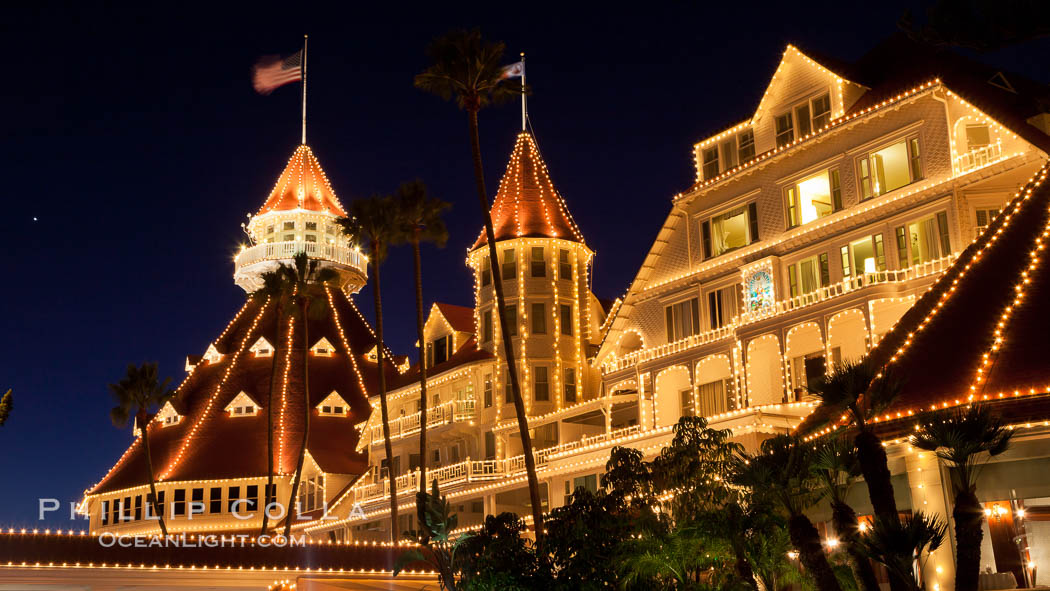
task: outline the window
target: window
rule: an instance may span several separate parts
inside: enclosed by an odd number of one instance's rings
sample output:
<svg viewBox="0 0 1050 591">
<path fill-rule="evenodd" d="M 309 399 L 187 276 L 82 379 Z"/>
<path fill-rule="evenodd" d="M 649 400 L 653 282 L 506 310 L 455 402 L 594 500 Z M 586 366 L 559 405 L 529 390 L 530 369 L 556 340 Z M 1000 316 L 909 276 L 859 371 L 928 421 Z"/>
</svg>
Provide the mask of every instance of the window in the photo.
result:
<svg viewBox="0 0 1050 591">
<path fill-rule="evenodd" d="M 485 374 L 483 378 L 483 399 L 485 408 L 490 408 L 493 404 L 493 393 L 492 374 Z"/>
<path fill-rule="evenodd" d="M 545 303 L 533 303 L 531 306 L 531 334 L 546 334 L 546 328 Z"/>
<path fill-rule="evenodd" d="M 562 304 L 560 307 L 560 330 L 562 335 L 573 336 L 572 310 L 572 305 Z"/>
<path fill-rule="evenodd" d="M 448 335 L 437 339 L 433 342 L 433 354 L 432 365 L 436 365 L 444 362 L 448 360 L 451 351 L 452 343 L 452 335 Z"/>
<path fill-rule="evenodd" d="M 434 449 L 432 452 L 431 463 L 431 467 L 435 467 L 440 466 L 441 462 L 441 454 L 439 449 Z"/>
<path fill-rule="evenodd" d="M 101 525 L 108 525 L 109 521 L 109 501 L 103 499 L 100 506 L 100 513 Z"/>
<path fill-rule="evenodd" d="M 781 147 L 790 143 L 794 140 L 794 131 L 792 118 L 792 114 L 789 112 L 775 117 L 776 146 Z"/>
<path fill-rule="evenodd" d="M 142 520 L 142 495 L 137 495 L 134 500 L 134 520 Z"/>
<path fill-rule="evenodd" d="M 728 411 L 728 396 L 731 391 L 731 381 L 728 379 L 705 383 L 698 386 L 696 395 L 697 413 L 701 416 L 710 416 Z"/>
<path fill-rule="evenodd" d="M 830 97 L 828 93 L 812 100 L 812 123 L 813 129 L 818 130 L 822 129 L 830 123 L 831 111 Z"/>
<path fill-rule="evenodd" d="M 989 145 L 991 142 L 988 125 L 967 125 L 965 129 L 967 146 L 967 150 L 970 151 Z"/>
<path fill-rule="evenodd" d="M 222 487 L 211 487 L 209 493 L 209 513 L 222 513 Z"/>
<path fill-rule="evenodd" d="M 671 343 L 691 335 L 699 333 L 699 305 L 698 298 L 693 298 L 665 307 L 667 342 Z"/>
<path fill-rule="evenodd" d="M 731 323 L 736 318 L 738 307 L 738 301 L 740 292 L 737 285 L 723 288 L 709 292 L 707 297 L 709 328 L 713 330 L 724 326 Z"/>
<path fill-rule="evenodd" d="M 481 285 L 486 286 L 490 284 L 492 279 L 491 272 L 491 260 L 488 256 L 484 256 L 482 260 L 481 267 Z"/>
<path fill-rule="evenodd" d="M 285 234 L 283 238 L 284 241 L 294 241 L 295 239 L 295 235 L 293 234 Z"/>
<path fill-rule="evenodd" d="M 493 338 L 492 311 L 490 310 L 486 310 L 483 315 L 482 323 L 483 325 L 483 342 L 491 342 Z"/>
<path fill-rule="evenodd" d="M 233 513 L 235 510 L 242 514 L 244 513 L 244 503 L 236 504 L 241 499 L 239 486 L 228 486 L 227 511 Z"/>
<path fill-rule="evenodd" d="M 951 253 L 951 248 L 947 216 L 946 212 L 940 212 L 935 215 L 896 228 L 895 234 L 897 239 L 898 261 L 902 268 L 935 260 Z"/>
<path fill-rule="evenodd" d="M 317 241 L 316 235 L 312 234 L 306 234 L 304 238 L 305 238 L 305 242 L 312 243 L 316 243 Z"/>
<path fill-rule="evenodd" d="M 508 404 L 513 403 L 514 399 L 513 387 L 511 382 L 510 377 L 509 371 L 505 370 L 504 377 L 504 397 L 503 404 Z"/>
<path fill-rule="evenodd" d="M 518 332 L 518 308 L 517 304 L 511 304 L 504 307 L 504 319 L 506 322 L 510 335 L 517 336 Z"/>
<path fill-rule="evenodd" d="M 738 207 L 715 216 L 701 225 L 702 241 L 705 258 L 717 256 L 752 243 L 758 240 L 757 204 L 753 202 L 745 206 Z"/>
<path fill-rule="evenodd" d="M 721 143 L 721 169 L 724 171 L 731 169 L 737 165 L 737 157 L 738 151 L 736 143 L 736 138 L 731 138 Z"/>
<path fill-rule="evenodd" d="M 597 475 L 594 474 L 573 478 L 573 487 L 574 491 L 581 488 L 593 493 L 593 492 L 597 492 Z"/>
<path fill-rule="evenodd" d="M 813 221 L 831 214 L 842 208 L 841 195 L 841 187 L 837 170 L 827 170 L 801 180 L 785 189 L 785 193 L 788 227 L 793 227 Z"/>
<path fill-rule="evenodd" d="M 568 250 L 561 249 L 563 250 L 559 250 L 559 278 L 563 280 L 572 280 L 572 268 L 569 257 L 570 253 Z"/>
<path fill-rule="evenodd" d="M 695 410 L 693 402 L 693 394 L 692 389 L 684 389 L 679 392 L 681 416 L 695 416 Z"/>
<path fill-rule="evenodd" d="M 484 437 L 485 459 L 490 460 L 496 458 L 496 452 L 495 437 L 493 432 L 489 431 L 484 433 Z"/>
<path fill-rule="evenodd" d="M 810 107 L 808 103 L 795 107 L 795 121 L 799 137 L 803 137 L 811 133 L 811 124 Z"/>
<path fill-rule="evenodd" d="M 564 384 L 565 402 L 576 402 L 577 396 L 576 375 L 575 368 L 565 368 Z"/>
<path fill-rule="evenodd" d="M 534 401 L 549 401 L 549 395 L 548 368 L 545 366 L 535 366 L 533 370 L 534 372 Z"/>
<path fill-rule="evenodd" d="M 737 136 L 738 148 L 738 161 L 742 163 L 754 158 L 755 154 L 754 136 L 753 131 L 749 129 L 749 130 L 742 132 Z"/>
<path fill-rule="evenodd" d="M 331 234 L 335 234 L 335 229 L 332 225 L 326 224 L 325 229 L 325 233 L 331 235 Z"/>
<path fill-rule="evenodd" d="M 976 233 L 979 235 L 984 232 L 988 225 L 997 217 L 1000 212 L 1000 208 L 984 208 L 975 210 Z"/>
<path fill-rule="evenodd" d="M 709 179 L 718 175 L 719 171 L 719 166 L 718 147 L 716 146 L 704 150 L 702 153 L 702 169 L 704 179 Z"/>
<path fill-rule="evenodd" d="M 830 283 L 830 273 L 828 256 L 825 252 L 820 255 L 808 258 L 788 266 L 788 277 L 790 298 L 815 291 L 820 287 L 827 287 Z"/>
<path fill-rule="evenodd" d="M 274 227 L 273 225 L 269 225 L 266 230 L 266 234 L 269 235 L 274 233 Z"/>
<path fill-rule="evenodd" d="M 186 511 L 186 493 L 185 489 L 177 489 L 174 491 L 173 510 L 173 515 L 185 515 Z"/>
<path fill-rule="evenodd" d="M 881 233 L 855 241 L 846 246 L 842 247 L 843 276 L 858 275 L 886 270 L 883 237 Z"/>
<path fill-rule="evenodd" d="M 516 252 L 512 247 L 503 251 L 502 276 L 503 280 L 513 279 L 517 277 L 517 271 Z"/>
<path fill-rule="evenodd" d="M 532 247 L 531 251 L 530 272 L 531 277 L 546 277 L 544 251 L 543 247 Z"/>
<path fill-rule="evenodd" d="M 895 190 L 922 178 L 921 161 L 918 139 L 914 138 L 907 141 L 903 140 L 858 159 L 858 175 L 860 182 L 861 198 L 865 199 Z"/>
<path fill-rule="evenodd" d="M 295 222 L 293 221 L 287 221 L 283 223 L 283 230 L 287 231 L 288 230 L 294 230 L 295 228 Z"/>
<path fill-rule="evenodd" d="M 317 223 L 315 222 L 311 222 L 307 221 L 309 222 L 305 222 L 305 230 L 310 231 L 317 231 Z"/>
<path fill-rule="evenodd" d="M 258 509 L 259 491 L 259 485 L 250 485 L 246 487 L 247 502 L 246 506 L 247 510 L 254 511 Z"/>
</svg>

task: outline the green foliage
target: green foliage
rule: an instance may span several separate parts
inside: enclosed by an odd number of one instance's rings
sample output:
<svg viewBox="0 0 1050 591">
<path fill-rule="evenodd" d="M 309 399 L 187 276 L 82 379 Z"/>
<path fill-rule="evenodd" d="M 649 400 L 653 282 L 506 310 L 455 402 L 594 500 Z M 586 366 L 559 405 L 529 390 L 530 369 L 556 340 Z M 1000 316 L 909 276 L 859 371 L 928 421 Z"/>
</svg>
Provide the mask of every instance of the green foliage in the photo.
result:
<svg viewBox="0 0 1050 591">
<path fill-rule="evenodd" d="M 168 388 L 171 378 L 165 378 L 162 383 L 158 377 L 158 367 L 156 363 L 145 363 L 140 366 L 128 365 L 125 377 L 118 382 L 108 386 L 116 405 L 110 410 L 110 419 L 117 428 L 125 427 L 132 416 L 140 420 L 139 429 L 145 429 L 150 412 L 155 408 L 160 408 L 174 396 L 174 391 Z"/>
<path fill-rule="evenodd" d="M 636 585 L 651 589 L 699 590 L 732 589 L 741 587 L 739 582 L 730 575 L 732 555 L 727 543 L 697 528 L 686 527 L 675 529 L 666 536 L 643 536 L 628 542 L 624 559 L 619 568 L 623 586 Z"/>
<path fill-rule="evenodd" d="M 441 588 L 450 590 L 457 589 L 454 563 L 459 546 L 471 539 L 468 533 L 455 540 L 451 540 L 451 532 L 456 529 L 458 522 L 457 516 L 451 513 L 451 509 L 446 497 L 440 496 L 436 478 L 432 483 L 432 493 L 417 493 L 417 514 L 420 531 L 408 533 L 408 537 L 415 540 L 426 552 L 416 549 L 409 550 L 400 555 L 394 564 L 394 577 L 408 565 L 419 562 L 425 562 L 438 572 Z"/>
<path fill-rule="evenodd" d="M 925 424 L 910 440 L 914 447 L 933 452 L 950 467 L 955 469 L 953 473 L 953 486 L 957 492 L 964 491 L 972 492 L 975 488 L 980 469 L 989 458 L 1004 453 L 1009 447 L 1013 432 L 983 404 L 973 404 L 966 408 L 945 413 L 927 413 L 920 416 L 920 422 Z"/>
<path fill-rule="evenodd" d="M 824 495 L 815 476 L 813 466 L 814 454 L 812 448 L 803 444 L 797 436 L 781 435 L 764 441 L 758 454 L 741 454 L 736 461 L 736 466 L 732 476 L 736 484 L 747 487 L 757 496 L 766 495 L 792 515 L 801 515 L 805 509 L 816 503 Z"/>
<path fill-rule="evenodd" d="M 419 89 L 436 95 L 445 100 L 455 100 L 459 107 L 468 111 L 475 111 L 491 103 L 501 103 L 521 94 L 520 84 L 505 84 L 503 73 L 505 45 L 501 42 L 488 42 L 483 39 L 479 30 L 461 30 L 452 31 L 434 40 L 427 49 L 427 55 L 432 65 L 414 78 L 414 85 Z"/>
<path fill-rule="evenodd" d="M 13 398 L 12 391 L 10 388 L 0 399 L 0 426 L 3 426 L 10 415 L 11 411 L 13 408 Z"/>
<path fill-rule="evenodd" d="M 843 411 L 858 429 L 866 429 L 868 421 L 891 405 L 897 398 L 901 390 L 901 383 L 897 376 L 883 371 L 867 357 L 859 361 L 845 361 L 837 365 L 830 374 L 824 376 L 808 389 L 822 404 L 837 413 Z"/>
<path fill-rule="evenodd" d="M 447 227 L 441 215 L 450 208 L 451 204 L 429 195 L 425 184 L 418 179 L 401 184 L 393 196 L 393 200 L 397 210 L 400 233 L 394 239 L 395 243 L 429 242 L 443 248 L 449 238 Z"/>
<path fill-rule="evenodd" d="M 374 267 L 385 259 L 388 246 L 401 236 L 402 228 L 397 204 L 391 196 L 373 196 L 366 199 L 359 199 L 350 203 L 348 216 L 336 220 L 344 234 L 368 254 Z"/>
<path fill-rule="evenodd" d="M 868 532 L 860 538 L 860 544 L 864 552 L 872 559 L 884 565 L 892 577 L 915 591 L 920 591 L 912 567 L 917 558 L 919 572 L 931 553 L 937 550 L 943 543 L 947 528 L 946 524 L 937 517 L 918 512 L 909 516 L 903 516 L 895 520 L 886 520 L 876 518 Z"/>
<path fill-rule="evenodd" d="M 546 521 L 545 551 L 557 576 L 555 589 L 598 589 L 614 587 L 618 581 L 615 570 L 609 567 L 622 560 L 625 554 L 625 546 L 639 531 L 648 531 L 637 518 L 637 509 L 626 502 L 623 496 L 616 493 L 593 492 L 578 487 L 566 504 L 551 511 Z"/>
<path fill-rule="evenodd" d="M 488 517 L 479 532 L 463 542 L 456 556 L 456 564 L 461 576 L 459 588 L 474 591 L 497 589 L 539 589 L 550 588 L 552 583 L 549 568 L 538 559 L 533 543 L 523 535 L 527 529 L 523 520 L 510 512 Z"/>
</svg>

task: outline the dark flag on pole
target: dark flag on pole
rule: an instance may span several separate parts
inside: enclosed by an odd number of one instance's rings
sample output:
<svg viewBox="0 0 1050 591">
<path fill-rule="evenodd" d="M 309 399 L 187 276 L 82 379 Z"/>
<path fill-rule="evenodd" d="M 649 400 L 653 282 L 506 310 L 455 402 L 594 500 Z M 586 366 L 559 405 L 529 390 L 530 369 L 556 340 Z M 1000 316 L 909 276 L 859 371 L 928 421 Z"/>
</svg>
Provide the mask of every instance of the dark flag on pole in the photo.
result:
<svg viewBox="0 0 1050 591">
<path fill-rule="evenodd" d="M 304 51 L 301 50 L 283 60 L 278 56 L 266 56 L 260 59 L 253 67 L 253 87 L 259 94 L 266 95 L 271 93 L 277 88 L 285 84 L 302 80 L 303 76 L 302 59 Z"/>
</svg>

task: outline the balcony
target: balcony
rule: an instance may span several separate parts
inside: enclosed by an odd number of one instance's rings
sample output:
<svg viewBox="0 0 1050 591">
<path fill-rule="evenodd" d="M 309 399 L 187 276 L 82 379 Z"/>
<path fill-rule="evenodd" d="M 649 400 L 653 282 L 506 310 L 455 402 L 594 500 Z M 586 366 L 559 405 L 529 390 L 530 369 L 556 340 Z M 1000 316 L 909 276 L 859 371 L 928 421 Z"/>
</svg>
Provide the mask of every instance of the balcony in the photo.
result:
<svg viewBox="0 0 1050 591">
<path fill-rule="evenodd" d="M 476 400 L 454 400 L 442 404 L 436 407 L 428 408 L 427 417 L 427 428 L 431 428 L 451 423 L 472 421 L 475 416 Z M 420 412 L 410 414 L 390 421 L 391 441 L 415 434 L 420 431 Z M 371 444 L 381 444 L 384 440 L 383 425 L 379 424 L 371 427 Z"/>
<path fill-rule="evenodd" d="M 296 240 L 290 241 L 261 243 L 242 250 L 235 257 L 235 283 L 250 292 L 254 291 L 262 285 L 261 274 L 274 268 L 277 261 L 289 261 L 301 252 L 305 252 L 310 258 L 329 263 L 343 277 L 343 284 L 351 282 L 358 287 L 363 286 L 367 277 L 368 258 L 358 250 L 344 244 L 335 244 Z"/>
<path fill-rule="evenodd" d="M 1002 158 L 1002 147 L 1000 143 L 995 143 L 975 148 L 955 158 L 955 165 L 957 173 L 961 174 L 987 165 L 996 161 Z"/>
</svg>

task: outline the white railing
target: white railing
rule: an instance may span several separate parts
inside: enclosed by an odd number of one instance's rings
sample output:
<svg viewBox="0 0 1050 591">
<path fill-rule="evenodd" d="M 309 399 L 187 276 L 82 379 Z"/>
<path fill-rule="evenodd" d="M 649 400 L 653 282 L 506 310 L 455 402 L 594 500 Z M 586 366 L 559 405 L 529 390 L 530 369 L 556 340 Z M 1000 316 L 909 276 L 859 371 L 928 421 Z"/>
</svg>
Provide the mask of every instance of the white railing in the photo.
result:
<svg viewBox="0 0 1050 591">
<path fill-rule="evenodd" d="M 994 162 L 1002 157 L 1002 145 L 998 142 L 973 149 L 956 157 L 955 162 L 958 172 L 961 173 L 984 166 L 990 163 Z"/>
<path fill-rule="evenodd" d="M 475 414 L 476 400 L 453 400 L 432 408 L 428 408 L 427 419 L 427 427 L 430 428 L 454 422 L 463 422 L 473 420 Z M 420 432 L 420 413 L 416 412 L 390 421 L 391 440 L 408 436 Z M 382 443 L 384 439 L 383 426 L 379 424 L 371 427 L 371 441 L 375 444 Z"/>
<path fill-rule="evenodd" d="M 848 277 L 842 281 L 798 296 L 776 302 L 772 305 L 753 312 L 745 312 L 737 316 L 731 324 L 684 338 L 674 342 L 632 352 L 609 360 L 602 367 L 604 373 L 620 371 L 650 360 L 685 351 L 713 342 L 732 337 L 739 327 L 780 314 L 835 299 L 869 286 L 901 283 L 942 273 L 948 269 L 957 256 L 950 254 L 940 258 L 912 265 L 903 269 L 879 271 Z"/>
<path fill-rule="evenodd" d="M 299 253 L 304 251 L 312 258 L 323 259 L 352 267 L 361 272 L 365 273 L 368 260 L 366 256 L 357 250 L 346 245 L 299 241 L 291 241 L 262 243 L 242 250 L 235 258 L 235 264 L 238 270 L 242 268 L 264 260 L 276 260 L 291 259 Z"/>
</svg>

